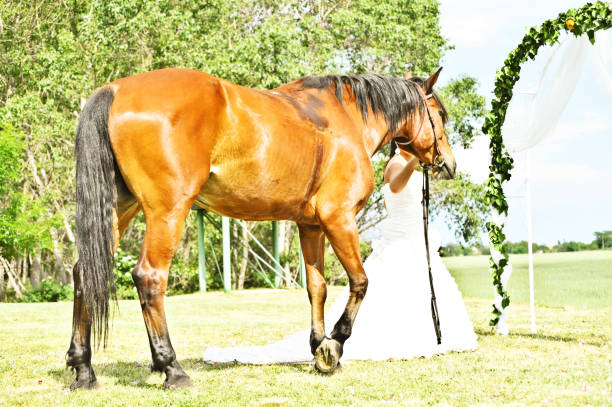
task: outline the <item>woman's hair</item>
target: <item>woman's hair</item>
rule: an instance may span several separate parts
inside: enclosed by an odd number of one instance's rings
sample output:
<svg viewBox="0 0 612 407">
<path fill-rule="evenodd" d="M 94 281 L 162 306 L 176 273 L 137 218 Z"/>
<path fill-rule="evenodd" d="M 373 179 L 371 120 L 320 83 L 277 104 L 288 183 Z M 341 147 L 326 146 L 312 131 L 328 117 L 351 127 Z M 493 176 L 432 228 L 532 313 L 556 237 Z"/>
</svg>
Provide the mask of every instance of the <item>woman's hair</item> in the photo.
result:
<svg viewBox="0 0 612 407">
<path fill-rule="evenodd" d="M 397 145 L 395 141 L 395 139 L 392 139 L 390 143 L 390 148 L 388 160 L 387 163 L 396 153 Z"/>
</svg>

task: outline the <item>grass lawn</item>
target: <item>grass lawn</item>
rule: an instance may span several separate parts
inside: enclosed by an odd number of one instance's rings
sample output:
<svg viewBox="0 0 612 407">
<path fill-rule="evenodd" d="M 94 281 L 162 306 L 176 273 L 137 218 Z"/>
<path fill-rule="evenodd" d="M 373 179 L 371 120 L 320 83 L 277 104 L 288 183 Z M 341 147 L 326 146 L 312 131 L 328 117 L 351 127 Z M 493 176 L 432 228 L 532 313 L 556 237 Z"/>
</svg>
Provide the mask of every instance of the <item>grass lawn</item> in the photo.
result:
<svg viewBox="0 0 612 407">
<path fill-rule="evenodd" d="M 309 307 L 304 290 L 251 290 L 225 295 L 219 292 L 172 297 L 166 301 L 170 333 L 180 361 L 194 383 L 193 389 L 166 392 L 160 388 L 164 378 L 150 372 L 150 352 L 139 305 L 136 301 L 121 301 L 107 350 L 94 353 L 94 368 L 101 386 L 98 390 L 70 392 L 65 390 L 74 377 L 64 366 L 70 333 L 71 303 L 37 304 L 0 304 L 0 406 L 31 405 L 111 405 L 115 406 L 192 405 L 305 406 L 318 405 L 496 405 L 502 404 L 589 405 L 612 405 L 612 306 L 610 301 L 612 278 L 612 252 L 581 252 L 536 256 L 536 286 L 538 334 L 529 334 L 529 308 L 527 304 L 525 260 L 522 256 L 512 257 L 515 269 L 510 289 L 512 299 L 510 323 L 512 334 L 506 337 L 491 334 L 488 324 L 492 290 L 489 283 L 486 257 L 448 258 L 447 262 L 466 297 L 466 303 L 479 337 L 478 351 L 402 361 L 374 362 L 344 362 L 342 371 L 331 376 L 320 375 L 309 365 L 238 366 L 234 365 L 209 366 L 198 360 L 207 345 L 265 344 L 307 326 L 309 322 Z M 328 303 L 340 292 L 340 287 L 331 287 Z"/>
<path fill-rule="evenodd" d="M 536 304 L 541 306 L 586 309 L 612 307 L 612 250 L 534 254 L 534 290 Z M 489 263 L 489 256 L 462 256 L 443 259 L 455 278 L 465 298 L 491 299 L 494 292 L 488 267 Z M 511 302 L 529 303 L 528 256 L 524 255 L 511 255 L 510 260 L 513 267 L 513 273 L 509 282 L 509 293 Z"/>
</svg>

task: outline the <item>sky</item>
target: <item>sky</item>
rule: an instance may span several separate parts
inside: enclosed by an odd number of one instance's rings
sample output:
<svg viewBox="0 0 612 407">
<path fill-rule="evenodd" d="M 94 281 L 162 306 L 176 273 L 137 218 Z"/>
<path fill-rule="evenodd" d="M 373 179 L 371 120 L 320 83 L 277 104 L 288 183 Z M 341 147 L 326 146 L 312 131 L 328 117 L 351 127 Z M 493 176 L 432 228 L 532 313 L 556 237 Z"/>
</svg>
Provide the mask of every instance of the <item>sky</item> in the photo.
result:
<svg viewBox="0 0 612 407">
<path fill-rule="evenodd" d="M 533 236 L 535 242 L 550 245 L 569 240 L 591 242 L 595 231 L 612 230 L 612 104 L 597 81 L 588 58 L 571 99 L 550 137 L 530 150 L 531 168 L 529 174 L 532 200 Z M 485 96 L 489 107 L 493 94 L 495 73 L 502 65 L 509 52 L 519 44 L 527 29 L 557 16 L 559 12 L 583 6 L 584 1 L 568 0 L 460 0 L 441 0 L 440 19 L 442 33 L 456 49 L 447 52 L 443 60 L 444 69 L 440 79 L 442 85 L 450 79 L 465 75 L 473 76 L 478 80 L 480 93 Z M 524 156 L 519 156 L 514 178 L 508 183 L 507 194 L 510 208 L 506 231 L 509 241 L 527 240 L 527 229 L 524 190 L 526 170 Z M 459 170 L 470 174 L 473 180 L 479 182 L 486 180 L 489 165 L 488 138 L 482 137 L 475 141 L 470 150 L 454 149 Z M 530 60 L 523 65 L 522 76 L 537 75 L 551 54 L 551 48 L 540 51 L 535 61 Z M 433 225 L 441 232 L 443 244 L 454 242 L 455 238 L 442 221 L 436 220 Z"/>
</svg>

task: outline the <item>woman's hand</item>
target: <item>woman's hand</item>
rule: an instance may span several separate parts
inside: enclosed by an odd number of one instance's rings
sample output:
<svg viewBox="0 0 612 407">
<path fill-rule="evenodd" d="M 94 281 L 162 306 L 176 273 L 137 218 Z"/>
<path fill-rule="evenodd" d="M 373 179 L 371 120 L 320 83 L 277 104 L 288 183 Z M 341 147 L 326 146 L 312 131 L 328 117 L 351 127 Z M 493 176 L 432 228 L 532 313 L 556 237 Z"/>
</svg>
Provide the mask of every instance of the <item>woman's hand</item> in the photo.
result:
<svg viewBox="0 0 612 407">
<path fill-rule="evenodd" d="M 411 162 L 414 159 L 416 159 L 416 157 L 410 153 L 405 151 L 398 148 L 399 152 L 399 156 L 400 154 L 407 162 Z M 418 164 L 418 159 L 417 162 Z"/>
<path fill-rule="evenodd" d="M 391 158 L 386 167 L 384 173 L 384 181 L 390 183 L 390 190 L 394 193 L 400 192 L 404 188 L 418 164 L 418 159 L 414 156 L 401 150 L 400 149 L 400 154 L 397 154 Z"/>
</svg>

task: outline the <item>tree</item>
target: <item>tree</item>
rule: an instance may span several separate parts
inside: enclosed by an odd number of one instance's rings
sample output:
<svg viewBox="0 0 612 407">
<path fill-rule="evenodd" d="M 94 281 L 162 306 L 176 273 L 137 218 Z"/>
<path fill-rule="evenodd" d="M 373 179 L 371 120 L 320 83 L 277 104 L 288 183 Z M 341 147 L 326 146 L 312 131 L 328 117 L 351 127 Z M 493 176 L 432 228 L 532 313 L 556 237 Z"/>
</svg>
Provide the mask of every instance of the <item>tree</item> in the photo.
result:
<svg viewBox="0 0 612 407">
<path fill-rule="evenodd" d="M 608 230 L 607 231 L 595 232 L 594 233 L 595 237 L 595 241 L 594 242 L 597 248 L 606 249 L 604 248 L 612 247 L 612 231 Z"/>
<path fill-rule="evenodd" d="M 21 284 L 22 274 L 27 277 L 28 271 L 23 265 L 27 256 L 35 250 L 48 250 L 52 248 L 50 231 L 54 226 L 54 218 L 47 213 L 44 200 L 32 200 L 28 198 L 22 177 L 25 166 L 25 146 L 23 135 L 11 127 L 0 124 L 0 271 L 0 293 L 4 296 L 4 276 L 7 275 L 9 284 L 19 298 L 25 287 Z M 40 280 L 40 274 L 33 279 L 37 284 Z"/>
<path fill-rule="evenodd" d="M 202 70 L 246 86 L 271 88 L 306 75 L 349 72 L 357 73 L 374 72 L 392 76 L 403 76 L 409 69 L 416 75 L 430 74 L 437 68 L 445 51 L 450 48 L 440 33 L 438 1 L 434 0 L 333 0 L 324 2 L 312 0 L 162 0 L 154 2 L 143 0 L 51 0 L 43 2 L 0 2 L 0 121 L 12 125 L 23 137 L 25 160 L 19 185 L 13 185 L 11 191 L 21 190 L 28 201 L 39 202 L 47 217 L 55 220 L 47 229 L 52 245 L 43 244 L 29 252 L 46 267 L 67 278 L 67 266 L 75 261 L 73 229 L 74 197 L 74 168 L 73 145 L 76 122 L 82 101 L 96 88 L 117 78 L 164 67 L 187 67 Z M 452 116 L 449 126 L 452 142 L 467 145 L 475 133 L 473 125 L 484 109 L 484 99 L 477 94 L 475 81 L 470 78 L 459 78 L 440 91 Z M 197 270 L 194 219 L 190 216 L 173 267 Z M 376 223 L 384 215 L 379 190 L 384 159 L 382 152 L 374 160 L 377 176 L 377 189 L 360 219 L 363 228 Z M 143 217 L 138 215 L 122 240 L 122 249 L 135 255 L 139 250 L 144 230 Z M 440 189 L 447 194 L 470 193 L 464 178 L 456 186 L 450 182 Z M 295 241 L 287 250 L 286 264 L 297 265 Z M 245 275 L 245 287 L 264 283 L 264 279 L 254 275 Z M 207 235 L 216 246 L 220 239 L 213 225 L 206 225 Z M 221 281 L 212 266 L 208 285 L 215 288 Z M 455 216 L 459 229 L 472 230 L 478 222 L 465 223 Z M 36 218 L 37 205 L 25 206 L 27 216 Z M 237 244 L 236 263 L 243 264 L 244 253 Z M 254 229 L 269 241 L 270 228 Z M 482 208 L 474 206 L 455 210 L 459 213 Z M 208 249 L 208 264 L 215 264 L 212 251 Z M 467 200 L 455 199 L 452 205 L 460 205 Z M 434 199 L 434 206 L 449 203 Z M 296 236 L 293 229 L 287 236 Z M 462 232 L 462 236 L 476 235 Z"/>
</svg>

